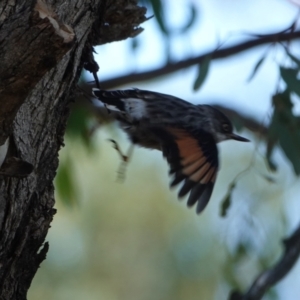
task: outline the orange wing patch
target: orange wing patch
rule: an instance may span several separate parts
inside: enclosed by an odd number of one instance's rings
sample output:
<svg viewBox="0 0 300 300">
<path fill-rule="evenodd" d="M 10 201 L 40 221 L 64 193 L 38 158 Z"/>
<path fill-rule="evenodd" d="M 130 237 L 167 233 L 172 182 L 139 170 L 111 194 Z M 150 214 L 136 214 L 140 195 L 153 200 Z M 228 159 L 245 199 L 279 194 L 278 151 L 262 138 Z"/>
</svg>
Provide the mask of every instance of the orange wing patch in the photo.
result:
<svg viewBox="0 0 300 300">
<path fill-rule="evenodd" d="M 182 173 L 188 176 L 188 175 L 192 174 L 201 167 L 206 160 L 207 159 L 203 156 L 199 156 L 199 158 L 195 159 L 190 163 L 188 164 L 184 164 L 181 160 L 181 162 L 183 166 Z M 198 180 L 193 180 L 196 181 Z"/>
<path fill-rule="evenodd" d="M 180 129 L 168 128 L 168 131 L 174 135 L 177 146 L 179 151 L 180 159 L 180 163 L 182 167 L 182 174 L 186 175 L 188 179 L 194 182 L 203 184 L 207 184 L 215 181 L 216 177 L 217 170 L 205 155 L 199 143 L 196 138 L 190 135 L 187 131 Z"/>
<path fill-rule="evenodd" d="M 196 211 L 198 214 L 202 212 L 208 203 L 213 191 L 214 184 L 216 179 L 218 167 L 218 152 L 214 138 L 211 134 L 200 129 L 192 132 L 181 128 L 168 126 L 163 128 L 155 127 L 152 129 L 154 134 L 156 134 L 161 141 L 163 154 L 166 158 L 170 166 L 170 174 L 174 176 L 170 185 L 172 187 L 182 182 L 182 184 L 178 193 L 179 199 L 189 193 L 187 204 L 189 208 L 196 204 Z"/>
</svg>

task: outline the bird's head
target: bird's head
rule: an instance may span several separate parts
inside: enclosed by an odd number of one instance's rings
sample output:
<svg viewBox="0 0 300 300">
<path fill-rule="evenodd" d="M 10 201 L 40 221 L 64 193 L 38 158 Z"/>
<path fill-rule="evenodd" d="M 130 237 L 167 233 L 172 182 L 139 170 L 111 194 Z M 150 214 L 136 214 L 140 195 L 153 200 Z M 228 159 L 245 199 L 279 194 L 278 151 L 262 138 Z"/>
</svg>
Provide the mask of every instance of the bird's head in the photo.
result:
<svg viewBox="0 0 300 300">
<path fill-rule="evenodd" d="M 233 132 L 233 127 L 231 121 L 221 112 L 217 109 L 208 105 L 202 105 L 203 109 L 204 109 L 205 113 L 209 120 L 208 123 L 209 124 L 208 129 L 210 132 L 214 137 L 217 143 L 226 140 L 231 139 L 244 142 L 249 142 L 249 140 L 243 137 L 238 135 Z"/>
</svg>

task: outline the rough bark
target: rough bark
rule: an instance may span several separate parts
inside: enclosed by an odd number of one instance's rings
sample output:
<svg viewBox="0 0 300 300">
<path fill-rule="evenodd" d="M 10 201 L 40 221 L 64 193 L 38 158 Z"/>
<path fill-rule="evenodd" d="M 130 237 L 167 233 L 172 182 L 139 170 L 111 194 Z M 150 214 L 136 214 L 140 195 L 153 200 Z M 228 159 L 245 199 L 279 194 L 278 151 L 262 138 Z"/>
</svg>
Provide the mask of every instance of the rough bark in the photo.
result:
<svg viewBox="0 0 300 300">
<path fill-rule="evenodd" d="M 92 57 L 92 46 L 126 38 L 138 34 L 141 30 L 138 25 L 145 20 L 145 9 L 137 6 L 135 0 L 119 0 L 115 1 L 101 0 L 81 1 L 71 0 L 67 1 L 55 0 L 45 2 L 29 0 L 5 0 L 0 3 L 0 147 L 9 136 L 11 142 L 6 159 L 9 163 L 11 157 L 17 157 L 30 163 L 33 167 L 32 173 L 25 177 L 0 176 L 0 299 L 26 299 L 27 292 L 39 266 L 46 256 L 48 249 L 48 243 L 44 243 L 48 229 L 55 213 L 53 180 L 58 166 L 58 152 L 63 143 L 63 138 L 69 111 L 69 105 L 73 98 L 81 68 L 85 65 L 95 64 Z"/>
</svg>

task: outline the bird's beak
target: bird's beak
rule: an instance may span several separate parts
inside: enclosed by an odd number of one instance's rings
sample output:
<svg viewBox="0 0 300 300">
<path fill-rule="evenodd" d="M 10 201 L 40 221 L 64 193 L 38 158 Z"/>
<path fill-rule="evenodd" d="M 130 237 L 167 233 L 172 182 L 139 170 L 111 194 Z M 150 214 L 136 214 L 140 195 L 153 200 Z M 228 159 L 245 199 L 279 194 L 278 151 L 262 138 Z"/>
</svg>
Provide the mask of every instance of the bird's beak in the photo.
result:
<svg viewBox="0 0 300 300">
<path fill-rule="evenodd" d="M 249 142 L 250 140 L 236 134 L 232 133 L 229 135 L 229 138 L 235 140 L 245 142 Z"/>
</svg>

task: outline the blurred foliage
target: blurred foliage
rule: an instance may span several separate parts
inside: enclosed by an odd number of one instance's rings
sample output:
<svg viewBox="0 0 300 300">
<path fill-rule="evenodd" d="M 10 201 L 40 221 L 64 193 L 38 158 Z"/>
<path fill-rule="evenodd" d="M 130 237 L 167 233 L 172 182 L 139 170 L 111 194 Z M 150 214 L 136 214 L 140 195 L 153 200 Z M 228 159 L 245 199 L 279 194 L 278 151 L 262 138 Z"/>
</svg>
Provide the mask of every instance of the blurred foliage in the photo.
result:
<svg viewBox="0 0 300 300">
<path fill-rule="evenodd" d="M 292 111 L 293 105 L 291 100 L 289 91 L 285 90 L 283 93 L 279 93 L 273 96 L 273 102 L 274 110 L 271 122 L 269 128 L 267 159 L 270 163 L 270 157 L 274 147 L 274 142 L 278 141 L 287 158 L 289 159 L 293 166 L 295 174 L 300 175 L 300 117 L 294 115 Z M 273 163 L 271 162 L 270 166 L 273 167 Z"/>
<path fill-rule="evenodd" d="M 161 32 L 168 38 L 174 35 L 187 33 L 187 31 L 191 29 L 200 13 L 193 2 L 194 1 L 190 1 L 186 3 L 186 7 L 188 8 L 190 17 L 186 20 L 186 24 L 185 24 L 178 28 L 167 25 L 167 18 L 166 16 L 168 12 L 165 8 L 164 1 L 158 0 L 141 0 L 140 3 L 148 8 L 152 12 Z"/>
<path fill-rule="evenodd" d="M 255 65 L 251 74 L 249 77 L 248 81 L 251 81 L 255 76 L 257 72 L 263 63 L 266 58 L 267 54 L 268 53 L 264 53 L 260 59 L 259 59 Z"/>
<path fill-rule="evenodd" d="M 175 36 L 181 35 L 185 35 L 192 28 L 200 14 L 200 11 L 196 7 L 193 1 L 187 1 L 185 8 L 187 8 L 189 12 L 189 16 L 186 20 L 186 23 L 179 27 L 171 26 L 168 22 L 168 11 L 167 6 L 165 1 L 161 0 L 140 0 L 140 4 L 146 7 L 150 15 L 153 15 L 154 19 L 156 22 L 160 31 L 164 36 L 165 50 L 165 55 L 168 60 L 170 60 L 171 51 L 170 46 L 171 39 Z M 135 47 L 138 44 L 134 44 Z"/>
<path fill-rule="evenodd" d="M 270 265 L 280 250 L 276 240 L 283 236 L 281 227 L 265 226 L 275 218 L 281 224 L 276 204 L 281 203 L 277 185 L 263 187 L 263 198 L 273 200 L 266 202 L 245 200 L 243 195 L 260 189 L 254 179 L 254 172 L 248 174 L 245 178 L 246 185 L 241 184 L 236 187 L 234 202 L 243 205 L 251 203 L 255 206 L 255 218 L 251 217 L 251 212 L 243 212 L 239 206 L 227 211 L 227 217 L 221 219 L 218 215 L 219 200 L 229 182 L 221 180 L 217 186 L 209 207 L 199 218 L 193 210 L 187 210 L 185 203 L 176 201 L 176 191 L 169 191 L 167 187 L 168 179 L 166 163 L 162 163 L 161 154 L 157 151 L 150 152 L 142 149 L 136 152 L 128 167 L 126 181 L 122 184 L 115 181 L 120 159 L 106 139 L 112 136 L 120 141 L 123 147 L 126 143 L 126 138 L 106 127 L 93 135 L 94 151 L 89 153 L 80 139 L 66 137 L 66 147 L 60 152 L 60 168 L 64 169 L 72 161 L 70 174 L 76 183 L 75 198 L 81 202 L 71 210 L 62 204 L 64 195 L 58 190 L 56 195 L 58 212 L 49 232 L 50 251 L 33 282 L 27 299 L 34 300 L 74 300 L 85 299 L 126 300 L 137 299 L 142 300 L 225 299 L 232 288 L 244 290 L 255 276 L 266 265 Z M 252 154 L 252 149 L 246 154 L 238 150 L 233 158 L 229 146 L 223 149 L 223 163 L 228 170 L 226 178 L 244 168 Z M 258 250 L 267 247 L 269 252 Z"/>
<path fill-rule="evenodd" d="M 64 160 L 66 161 L 61 161 L 60 164 L 55 180 L 55 184 L 57 192 L 60 196 L 61 201 L 65 204 L 69 206 L 73 206 L 74 204 L 78 203 L 78 200 L 76 196 L 77 194 L 77 189 L 74 178 L 73 177 L 73 165 L 72 160 L 68 159 Z"/>
<path fill-rule="evenodd" d="M 67 135 L 73 138 L 80 138 L 83 143 L 89 148 L 91 145 L 90 140 L 91 142 L 90 136 L 91 126 L 90 126 L 92 119 L 93 115 L 83 106 L 77 106 L 73 105 L 70 116 L 69 115 L 68 122 L 66 132 Z"/>
<path fill-rule="evenodd" d="M 210 62 L 211 62 L 211 56 L 207 56 L 204 60 L 202 64 L 200 64 L 198 70 L 198 74 L 194 83 L 193 90 L 194 88 L 194 92 L 195 91 L 199 90 L 202 85 L 204 82 L 208 74 Z"/>
<path fill-rule="evenodd" d="M 273 113 L 269 127 L 269 132 L 267 144 L 267 160 L 272 170 L 276 170 L 276 166 L 271 159 L 271 155 L 275 145 L 276 145 L 277 141 L 288 159 L 292 164 L 296 175 L 300 175 L 300 117 L 295 115 L 293 111 L 293 104 L 291 98 L 293 95 L 300 96 L 300 81 L 298 77 L 300 70 L 300 60 L 287 50 L 287 57 L 294 66 L 292 67 L 286 67 L 280 66 L 280 76 L 286 85 L 286 89 L 282 92 L 279 92 L 273 96 L 272 103 L 274 108 Z"/>
<path fill-rule="evenodd" d="M 231 201 L 232 193 L 236 185 L 235 181 L 233 181 L 229 186 L 227 193 L 224 198 L 221 204 L 221 216 L 226 218 L 227 212 L 231 204 Z"/>
<path fill-rule="evenodd" d="M 218 214 L 219 203 L 210 205 L 207 212 L 194 222 L 190 221 L 194 213 L 174 203 L 175 194 L 167 191 L 167 178 L 160 177 L 167 174 L 167 167 L 162 165 L 160 154 L 156 164 L 149 160 L 145 153 L 134 155 L 135 162 L 128 164 L 128 175 L 124 186 L 114 183 L 120 161 L 113 148 L 105 140 L 117 134 L 112 131 L 103 139 L 107 128 L 103 125 L 111 121 L 111 117 L 96 106 L 74 105 L 66 131 L 67 147 L 61 152 L 60 165 L 56 180 L 56 189 L 60 216 L 56 217 L 50 239 L 50 254 L 34 282 L 30 299 L 58 300 L 63 299 L 123 299 L 155 300 L 206 299 L 226 299 L 230 289 L 245 290 L 259 272 L 272 264 L 280 251 L 278 241 L 285 232 L 282 217 L 281 191 L 285 188 L 286 171 L 274 153 L 279 146 L 291 164 L 296 175 L 300 175 L 300 117 L 294 114 L 292 98 L 299 102 L 300 90 L 299 74 L 300 68 L 300 58 L 291 52 L 290 44 L 285 48 L 286 54 L 278 64 L 280 78 L 275 88 L 276 92 L 270 101 L 273 107 L 267 134 L 263 141 L 266 145 L 266 158 L 270 169 L 277 170 L 276 179 L 266 174 L 264 160 L 258 159 L 256 164 L 252 153 L 259 150 L 253 148 L 251 153 L 240 153 L 237 146 L 229 150 L 223 164 L 227 162 L 234 148 L 234 156 L 227 166 L 227 173 L 218 184 L 215 199 L 224 199 L 221 204 L 221 219 Z M 192 1 L 186 3 L 190 16 L 183 25 L 176 27 L 168 23 L 167 2 L 159 0 L 144 0 L 140 2 L 148 7 L 164 37 L 166 62 L 170 57 L 170 40 L 175 36 L 187 34 L 201 14 Z M 207 57 L 198 68 L 193 88 L 198 91 L 204 84 L 210 69 L 211 55 Z M 247 81 L 253 80 L 270 54 L 271 46 L 255 63 Z M 134 37 L 130 45 L 134 56 L 140 44 L 140 40 Z M 256 165 L 237 180 L 231 180 L 250 165 Z M 274 288 L 265 299 L 277 299 L 277 292 Z M 60 202 L 75 207 L 71 212 L 60 206 Z M 244 128 L 243 122 L 235 122 L 239 130 Z M 80 211 L 76 211 L 76 202 L 80 204 Z M 96 149 L 87 154 L 85 149 Z"/>
</svg>

